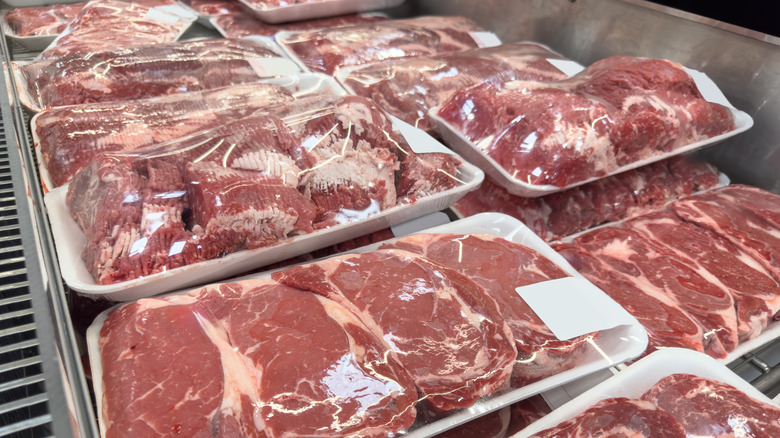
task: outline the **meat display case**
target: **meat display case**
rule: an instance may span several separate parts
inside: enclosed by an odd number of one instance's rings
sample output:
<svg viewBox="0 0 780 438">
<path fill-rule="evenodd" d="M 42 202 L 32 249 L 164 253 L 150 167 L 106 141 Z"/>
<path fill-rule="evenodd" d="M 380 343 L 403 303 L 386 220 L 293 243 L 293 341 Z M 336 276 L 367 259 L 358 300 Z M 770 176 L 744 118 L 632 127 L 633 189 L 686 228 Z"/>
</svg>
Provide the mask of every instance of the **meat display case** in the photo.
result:
<svg viewBox="0 0 780 438">
<path fill-rule="evenodd" d="M 780 193 L 780 124 L 776 123 L 780 108 L 780 39 L 641 0 L 410 0 L 389 12 L 394 17 L 425 15 L 463 15 L 497 33 L 503 41 L 538 41 L 585 65 L 608 56 L 620 54 L 671 59 L 710 75 L 733 104 L 748 113 L 756 122 L 751 130 L 698 153 L 729 176 L 732 182 L 745 183 Z M 61 279 L 46 214 L 29 135 L 29 116 L 17 103 L 16 90 L 2 73 L 9 90 L 0 97 L 0 265 L 0 436 L 36 437 L 41 436 L 98 436 L 89 387 L 82 369 L 80 343 L 70 318 L 70 292 Z M 780 391 L 780 341 L 773 342 L 730 364 L 730 368 L 770 397 L 776 397 Z M 2 38 L 3 62 L 28 59 L 34 55 Z M 186 36 L 219 36 L 213 31 L 196 25 Z"/>
</svg>

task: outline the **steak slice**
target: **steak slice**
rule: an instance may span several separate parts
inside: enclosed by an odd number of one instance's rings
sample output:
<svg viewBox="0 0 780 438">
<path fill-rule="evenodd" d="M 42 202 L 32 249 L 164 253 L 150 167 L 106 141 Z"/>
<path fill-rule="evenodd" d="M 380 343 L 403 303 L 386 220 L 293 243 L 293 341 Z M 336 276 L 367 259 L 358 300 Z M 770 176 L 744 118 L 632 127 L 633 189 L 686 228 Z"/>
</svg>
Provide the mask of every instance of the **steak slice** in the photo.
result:
<svg viewBox="0 0 780 438">
<path fill-rule="evenodd" d="M 587 343 L 596 337 L 595 333 L 564 341 L 559 340 L 516 292 L 516 288 L 548 280 L 570 276 L 566 272 L 537 252 L 524 246 L 494 236 L 478 234 L 421 234 L 405 237 L 384 245 L 381 249 L 394 248 L 417 253 L 428 259 L 453 269 L 470 278 L 485 289 L 495 301 L 502 316 L 510 326 L 518 353 L 512 376 L 513 386 L 520 387 L 549 376 L 573 368 L 587 351 Z"/>
<path fill-rule="evenodd" d="M 230 348 L 222 353 L 236 356 L 232 361 L 248 379 L 237 382 L 236 390 L 250 385 L 256 393 L 254 416 L 262 422 L 269 436 L 286 436 L 383 437 L 395 434 L 411 426 L 415 419 L 417 394 L 410 376 L 378 339 L 374 338 L 360 320 L 346 309 L 332 300 L 265 280 L 251 280 L 242 282 L 207 287 L 198 292 L 198 300 L 217 323 L 214 329 Z M 234 371 L 225 367 L 225 373 Z"/>
<path fill-rule="evenodd" d="M 359 317 L 377 338 L 383 341 L 387 349 L 397 353 L 401 362 L 411 374 L 421 395 L 433 409 L 441 411 L 469 407 L 478 399 L 505 384 L 510 375 L 517 354 L 510 329 L 499 313 L 495 303 L 480 286 L 457 272 L 412 253 L 398 250 L 383 250 L 359 255 L 345 255 L 306 265 L 294 267 L 273 274 L 272 278 L 286 285 L 318 293 L 342 304 Z"/>
<path fill-rule="evenodd" d="M 772 192 L 755 187 L 737 184 L 733 184 L 721 188 L 716 191 L 719 197 L 726 201 L 736 204 L 760 217 L 771 224 L 776 228 L 780 229 L 780 196 Z"/>
<path fill-rule="evenodd" d="M 399 202 L 412 203 L 421 198 L 457 187 L 460 183 L 457 177 L 459 170 L 463 163 L 462 159 L 456 155 L 445 153 L 415 153 L 410 150 L 403 157 L 396 179 L 396 192 Z"/>
<path fill-rule="evenodd" d="M 735 437 L 740 436 L 762 438 L 780 437 L 780 408 L 771 404 L 757 401 L 731 385 L 715 380 L 688 374 L 673 374 L 662 379 L 643 395 L 642 399 L 655 404 L 661 409 L 671 414 L 685 429 L 687 436 Z"/>
<path fill-rule="evenodd" d="M 680 423 L 671 415 L 650 402 L 625 398 L 613 398 L 600 401 L 581 414 L 556 426 L 533 435 L 532 438 L 577 438 L 581 437 L 604 438 L 686 438 L 686 431 Z"/>
</svg>

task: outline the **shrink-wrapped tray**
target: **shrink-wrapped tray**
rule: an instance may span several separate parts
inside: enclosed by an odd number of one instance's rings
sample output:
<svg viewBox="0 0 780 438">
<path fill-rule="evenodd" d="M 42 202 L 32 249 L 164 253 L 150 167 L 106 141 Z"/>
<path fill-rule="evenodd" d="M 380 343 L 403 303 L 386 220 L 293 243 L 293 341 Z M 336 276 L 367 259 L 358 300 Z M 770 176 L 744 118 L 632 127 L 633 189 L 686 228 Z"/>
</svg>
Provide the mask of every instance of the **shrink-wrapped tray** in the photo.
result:
<svg viewBox="0 0 780 438">
<path fill-rule="evenodd" d="M 263 36 L 272 37 L 280 31 L 293 31 L 340 27 L 379 21 L 385 21 L 389 19 L 386 15 L 375 13 L 350 14 L 318 19 L 278 24 L 272 24 L 266 23 L 246 13 L 239 13 L 218 16 L 211 19 L 212 24 L 224 37 L 233 38 L 252 36 Z"/>
<path fill-rule="evenodd" d="M 323 18 L 359 12 L 363 12 L 392 7 L 400 5 L 405 0 L 239 0 L 263 22 L 276 24 Z"/>
</svg>

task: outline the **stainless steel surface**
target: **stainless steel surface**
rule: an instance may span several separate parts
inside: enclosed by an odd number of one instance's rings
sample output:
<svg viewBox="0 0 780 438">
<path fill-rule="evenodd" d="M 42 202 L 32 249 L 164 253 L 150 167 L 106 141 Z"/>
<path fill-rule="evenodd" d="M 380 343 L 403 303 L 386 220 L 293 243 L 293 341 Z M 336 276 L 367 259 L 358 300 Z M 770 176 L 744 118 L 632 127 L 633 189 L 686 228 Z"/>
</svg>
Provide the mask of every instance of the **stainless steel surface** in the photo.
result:
<svg viewBox="0 0 780 438">
<path fill-rule="evenodd" d="M 743 182 L 780 193 L 780 65 L 780 39 L 640 0 L 411 0 L 406 12 L 412 14 L 454 14 L 466 16 L 498 34 L 506 42 L 532 40 L 546 44 L 568 57 L 586 65 L 609 56 L 622 54 L 670 59 L 706 73 L 715 81 L 734 106 L 750 114 L 756 124 L 749 131 L 717 145 L 705 149 L 702 154 L 730 176 L 734 182 Z"/>
</svg>

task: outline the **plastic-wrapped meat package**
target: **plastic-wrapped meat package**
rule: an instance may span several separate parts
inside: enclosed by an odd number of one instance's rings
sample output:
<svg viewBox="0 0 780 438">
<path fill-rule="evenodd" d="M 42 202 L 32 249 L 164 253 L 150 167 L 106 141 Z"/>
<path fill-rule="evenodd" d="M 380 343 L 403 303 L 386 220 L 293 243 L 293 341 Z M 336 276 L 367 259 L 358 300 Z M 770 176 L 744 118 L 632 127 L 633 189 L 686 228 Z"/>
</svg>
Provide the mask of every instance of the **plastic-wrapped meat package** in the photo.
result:
<svg viewBox="0 0 780 438">
<path fill-rule="evenodd" d="M 265 280 L 249 280 L 240 282 L 206 287 L 189 295 L 142 300 L 111 311 L 100 331 L 101 387 L 108 389 L 99 394 L 101 424 L 106 437 L 157 435 L 172 431 L 183 436 L 205 436 L 218 429 L 222 435 L 253 437 L 280 436 L 353 436 L 380 437 L 392 435 L 411 426 L 414 420 L 417 395 L 410 376 L 397 359 L 356 315 L 332 300 Z"/>
<path fill-rule="evenodd" d="M 396 352 L 413 379 L 428 409 L 440 412 L 472 406 L 480 398 L 500 388 L 509 378 L 516 355 L 511 330 L 499 313 L 496 304 L 485 292 L 483 288 L 458 272 L 433 262 L 417 254 L 395 249 L 335 257 L 311 264 L 294 267 L 272 274 L 272 278 L 283 284 L 322 295 L 342 304 L 361 319 L 389 350 Z"/>
<path fill-rule="evenodd" d="M 512 373 L 512 386 L 520 387 L 575 367 L 588 351 L 587 344 L 596 337 L 596 333 L 581 336 L 567 340 L 559 340 L 528 304 L 519 297 L 516 288 L 545 281 L 569 276 L 565 271 L 537 252 L 524 246 L 494 236 L 475 234 L 421 234 L 402 238 L 385 245 L 381 248 L 396 248 L 420 254 L 426 258 L 455 270 L 470 278 L 483 287 L 498 305 L 499 311 L 511 328 L 517 351 L 517 356 Z"/>
<path fill-rule="evenodd" d="M 515 180 L 523 184 L 566 188 L 617 172 L 623 167 L 735 129 L 734 115 L 727 107 L 704 100 L 693 79 L 679 64 L 665 60 L 617 56 L 596 62 L 577 75 L 557 82 L 513 81 L 498 85 L 489 83 L 474 86 L 456 93 L 438 109 L 436 115 L 486 156 L 491 158 Z"/>
<path fill-rule="evenodd" d="M 200 15 L 203 16 L 219 16 L 229 14 L 237 14 L 242 13 L 243 8 L 237 0 L 185 0 L 184 3 L 188 5 Z"/>
<path fill-rule="evenodd" d="M 140 149 L 213 127 L 257 113 L 273 104 L 287 102 L 293 99 L 292 92 L 281 86 L 267 83 L 253 82 L 198 92 L 183 93 L 159 97 L 118 102 L 110 102 L 51 108 L 43 111 L 36 116 L 34 126 L 42 158 L 54 185 L 59 186 L 66 183 L 98 153 Z"/>
<path fill-rule="evenodd" d="M 82 56 L 95 51 L 118 49 L 136 45 L 144 45 L 174 42 L 192 22 L 192 18 L 177 14 L 176 9 L 164 9 L 157 6 L 174 6 L 176 2 L 158 0 L 143 2 L 127 2 L 116 0 L 103 0 L 88 2 L 79 13 L 68 25 L 60 37 L 38 57 L 42 60 L 53 60 L 71 53 L 77 53 Z"/>
<path fill-rule="evenodd" d="M 396 195 L 396 178 L 402 179 L 399 163 L 409 155 L 436 160 L 444 155 L 454 163 L 462 163 L 457 156 L 435 153 L 415 154 L 401 135 L 395 132 L 388 118 L 369 101 L 358 97 L 322 99 L 315 97 L 278 105 L 273 112 L 284 119 L 267 114 L 247 117 L 215 128 L 135 151 L 100 154 L 75 175 L 69 184 L 66 201 L 72 216 L 84 232 L 86 241 L 83 257 L 88 270 L 99 284 L 115 283 L 222 256 L 235 251 L 279 244 L 295 236 L 333 225 L 358 220 L 408 201 L 411 196 L 423 197 L 423 193 L 408 193 L 400 199 Z M 450 189 L 460 184 L 455 177 L 430 189 L 426 194 Z"/>
<path fill-rule="evenodd" d="M 484 30 L 470 20 L 462 17 L 437 16 L 385 21 L 374 23 L 311 31 L 303 31 L 277 37 L 278 41 L 283 44 L 309 69 L 332 74 L 340 67 L 413 56 L 427 56 L 440 53 L 475 49 L 477 44 L 468 32 Z"/>
<path fill-rule="evenodd" d="M 319 2 L 326 1 L 328 0 L 246 0 L 246 2 L 256 8 L 263 9 L 273 8 L 287 6 L 297 4 L 301 4 Z"/>
<path fill-rule="evenodd" d="M 373 99 L 388 112 L 414 126 L 429 132 L 434 127 L 427 117 L 429 110 L 440 105 L 456 91 L 479 83 L 496 81 L 502 83 L 512 80 L 554 81 L 566 78 L 565 74 L 546 60 L 562 57 L 539 45 L 530 43 L 519 43 L 430 56 L 416 57 L 377 63 L 341 71 L 337 79 L 355 94 Z"/>
<path fill-rule="evenodd" d="M 22 37 L 27 36 L 34 36 L 55 35 L 64 31 L 68 24 L 81 10 L 87 3 L 82 3 L 42 6 L 9 9 L 4 16 L 5 21 L 16 36 Z"/>
<path fill-rule="evenodd" d="M 490 179 L 486 179 L 477 191 L 468 193 L 452 206 L 461 216 L 471 216 L 479 213 L 493 211 L 507 214 L 520 220 L 546 241 L 554 241 L 598 225 L 640 215 L 661 207 L 678 198 L 715 187 L 720 184 L 718 171 L 712 165 L 689 156 L 677 156 L 591 182 L 563 191 L 535 198 L 529 198 L 513 195 Z"/>
<path fill-rule="evenodd" d="M 239 39 L 212 39 L 134 47 L 118 50 L 93 51 L 87 58 L 77 54 L 70 54 L 54 61 L 41 61 L 19 66 L 18 73 L 26 80 L 27 90 L 33 103 L 41 108 L 88 103 L 132 100 L 178 93 L 204 90 L 242 83 L 257 81 L 262 75 L 253 68 L 251 60 L 259 58 L 276 58 L 281 56 L 251 40 Z"/>
<path fill-rule="evenodd" d="M 249 14 L 242 13 L 219 16 L 215 18 L 216 24 L 224 35 L 231 38 L 250 36 L 266 36 L 271 37 L 280 31 L 286 30 L 290 31 L 332 28 L 347 26 L 363 23 L 368 23 L 388 20 L 389 18 L 380 14 L 351 14 L 333 17 L 278 24 L 266 23 Z"/>
</svg>

